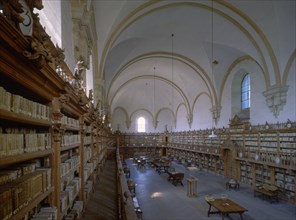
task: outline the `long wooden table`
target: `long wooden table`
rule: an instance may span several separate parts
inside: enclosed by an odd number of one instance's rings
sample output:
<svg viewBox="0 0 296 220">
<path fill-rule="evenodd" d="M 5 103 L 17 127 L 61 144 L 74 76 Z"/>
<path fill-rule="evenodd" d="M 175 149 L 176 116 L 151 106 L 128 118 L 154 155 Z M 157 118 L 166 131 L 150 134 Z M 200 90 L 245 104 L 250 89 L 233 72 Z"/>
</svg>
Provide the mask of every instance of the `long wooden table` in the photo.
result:
<svg viewBox="0 0 296 220">
<path fill-rule="evenodd" d="M 220 214 L 222 215 L 222 219 L 224 219 L 224 216 L 226 216 L 232 213 L 236 213 L 240 214 L 240 216 L 241 220 L 243 219 L 242 215 L 245 211 L 249 211 L 248 210 L 241 206 L 229 199 L 222 199 L 218 198 L 220 199 L 206 200 L 209 205 L 208 216 L 209 218 L 210 214 Z M 211 211 L 211 208 L 212 206 L 218 210 L 219 211 Z"/>
</svg>

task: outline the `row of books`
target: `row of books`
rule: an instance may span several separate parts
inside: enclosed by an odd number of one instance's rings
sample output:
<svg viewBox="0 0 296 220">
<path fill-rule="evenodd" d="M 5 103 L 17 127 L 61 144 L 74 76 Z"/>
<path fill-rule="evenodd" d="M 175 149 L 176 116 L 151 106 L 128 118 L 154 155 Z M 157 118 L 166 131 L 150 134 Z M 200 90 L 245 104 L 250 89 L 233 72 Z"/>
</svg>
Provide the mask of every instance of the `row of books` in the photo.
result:
<svg viewBox="0 0 296 220">
<path fill-rule="evenodd" d="M 85 136 L 84 139 L 84 143 L 86 144 L 90 144 L 91 142 L 91 136 Z"/>
<path fill-rule="evenodd" d="M 0 127 L 0 133 L 13 134 L 30 134 L 41 133 L 43 132 L 39 131 L 37 133 L 36 129 L 32 128 L 28 128 L 16 127 Z"/>
<path fill-rule="evenodd" d="M 37 102 L 32 101 L 21 96 L 16 94 L 13 94 L 7 91 L 2 87 L 0 87 L 0 109 L 2 109 L 16 113 L 26 115 L 31 117 L 40 119 L 49 120 L 50 113 L 50 109 L 49 106 L 41 104 Z"/>
<path fill-rule="evenodd" d="M 78 156 L 74 156 L 69 159 L 68 159 L 62 163 L 61 164 L 60 168 L 61 176 L 63 177 L 70 173 L 71 172 L 73 172 L 78 169 L 78 168 L 80 164 L 80 157 Z"/>
<path fill-rule="evenodd" d="M 86 125 L 85 127 L 85 131 L 86 133 L 90 133 L 91 131 L 91 126 L 90 125 Z"/>
<path fill-rule="evenodd" d="M 86 163 L 84 167 L 84 182 L 88 182 L 87 181 L 90 176 L 94 171 L 94 164 L 92 163 Z"/>
<path fill-rule="evenodd" d="M 34 172 L 23 176 L 7 184 L 0 186 L 0 218 L 5 220 L 11 218 L 13 215 L 18 213 L 21 209 L 26 207 L 33 200 L 38 196 L 43 193 L 47 191 L 48 187 L 47 188 L 48 183 L 47 172 L 43 170 L 38 170 Z"/>
<path fill-rule="evenodd" d="M 88 201 L 88 200 L 90 197 L 91 193 L 93 189 L 93 182 L 90 180 L 89 180 L 85 183 L 84 188 L 84 201 Z"/>
<path fill-rule="evenodd" d="M 69 126 L 75 127 L 79 127 L 79 123 L 80 124 L 78 119 L 73 119 L 75 118 L 68 117 L 64 115 L 61 120 L 61 123 Z"/>
<path fill-rule="evenodd" d="M 82 135 L 78 134 L 64 133 L 66 134 L 62 136 L 62 138 L 61 142 L 62 146 L 67 146 L 75 144 L 77 144 L 81 143 L 81 136 Z"/>
<path fill-rule="evenodd" d="M 89 147 L 85 147 L 84 150 L 84 162 L 88 162 L 86 161 L 90 160 L 91 156 L 91 148 Z"/>
<path fill-rule="evenodd" d="M 68 194 L 69 203 L 72 204 L 75 198 L 78 194 L 78 193 L 80 190 L 80 178 L 75 178 L 66 186 L 65 191 L 69 193 Z"/>
<path fill-rule="evenodd" d="M 39 212 L 33 215 L 30 219 L 33 220 L 57 220 L 57 208 L 55 207 L 41 207 Z"/>
<path fill-rule="evenodd" d="M 286 182 L 282 181 L 284 180 L 276 180 L 275 182 L 276 186 L 277 186 L 284 189 L 295 192 L 295 185 L 294 183 Z"/>
<path fill-rule="evenodd" d="M 6 134 L 0 133 L 0 158 L 16 155 L 43 150 L 52 148 L 51 147 L 51 134 L 49 133 L 21 134 Z"/>
<path fill-rule="evenodd" d="M 61 191 L 60 199 L 60 203 L 61 213 L 63 213 L 67 211 L 72 205 L 76 196 L 78 195 L 80 188 L 80 178 L 76 177 L 65 187 L 64 191 Z"/>
<path fill-rule="evenodd" d="M 73 220 L 80 219 L 82 217 L 83 205 L 83 201 L 82 201 L 76 200 L 78 201 L 75 201 L 73 206 L 69 213 L 65 216 L 65 220 Z"/>
<path fill-rule="evenodd" d="M 0 186 L 6 184 L 15 180 L 25 175 L 32 173 L 36 170 L 36 163 L 34 162 L 29 162 L 25 163 L 19 164 L 17 165 L 9 168 L 9 169 L 0 171 Z"/>
<path fill-rule="evenodd" d="M 61 164 L 62 163 L 66 161 L 66 160 L 70 158 L 70 152 L 72 151 L 62 151 L 60 155 Z"/>
</svg>

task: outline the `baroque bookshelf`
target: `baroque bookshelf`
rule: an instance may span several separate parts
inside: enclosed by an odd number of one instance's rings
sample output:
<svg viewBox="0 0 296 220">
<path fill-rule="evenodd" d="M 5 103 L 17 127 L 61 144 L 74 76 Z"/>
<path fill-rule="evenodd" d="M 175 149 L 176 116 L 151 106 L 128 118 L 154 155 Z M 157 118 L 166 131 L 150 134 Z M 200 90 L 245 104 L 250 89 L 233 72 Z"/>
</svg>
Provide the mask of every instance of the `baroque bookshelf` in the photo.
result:
<svg viewBox="0 0 296 220">
<path fill-rule="evenodd" d="M 107 120 L 103 120 L 98 110 L 94 107 L 92 97 L 87 97 L 81 83 L 76 75 L 81 72 L 71 72 L 64 61 L 63 51 L 52 43 L 49 37 L 39 22 L 38 15 L 33 14 L 33 5 L 29 5 L 34 30 L 30 36 L 25 35 L 20 28 L 18 21 L 9 15 L 16 12 L 13 7 L 5 7 L 0 14 L 0 54 L 0 158 L 0 219 L 38 219 L 39 214 L 44 215 L 51 219 L 79 218 L 83 211 L 85 204 L 91 196 L 94 184 L 106 158 L 107 146 L 113 144 L 111 130 Z M 29 1 L 21 1 L 29 4 L 33 4 Z M 21 4 L 14 7 L 22 8 Z M 9 0 L 4 4 L 10 4 Z M 80 71 L 84 70 L 78 66 Z"/>
</svg>

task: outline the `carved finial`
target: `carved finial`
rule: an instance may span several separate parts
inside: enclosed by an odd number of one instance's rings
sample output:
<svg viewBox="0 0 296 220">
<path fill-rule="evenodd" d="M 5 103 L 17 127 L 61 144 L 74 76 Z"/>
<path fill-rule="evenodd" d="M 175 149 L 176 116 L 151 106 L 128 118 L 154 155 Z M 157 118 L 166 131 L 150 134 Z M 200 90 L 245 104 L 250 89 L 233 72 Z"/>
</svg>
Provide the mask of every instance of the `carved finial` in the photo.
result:
<svg viewBox="0 0 296 220">
<path fill-rule="evenodd" d="M 88 103 L 88 99 L 84 91 L 84 89 L 80 88 L 78 91 L 79 100 L 79 104 L 82 106 L 86 106 Z"/>
<path fill-rule="evenodd" d="M 3 14 L 15 27 L 19 29 L 19 23 L 23 22 L 24 20 L 24 18 L 20 15 L 23 11 L 22 6 L 19 2 L 18 0 L 2 0 L 2 4 Z"/>
<path fill-rule="evenodd" d="M 74 70 L 75 78 L 80 79 L 82 79 L 82 73 L 84 69 L 83 64 L 84 63 L 83 60 L 78 60 L 77 62 Z"/>
<path fill-rule="evenodd" d="M 89 91 L 89 96 L 88 97 L 91 103 L 93 100 L 93 90 L 91 88 Z"/>
<path fill-rule="evenodd" d="M 39 10 L 43 9 L 43 7 L 42 0 L 26 0 L 29 7 L 33 12 L 34 7 L 35 8 L 37 8 Z"/>
<path fill-rule="evenodd" d="M 47 48 L 45 48 L 43 44 L 38 41 L 34 39 L 31 42 L 29 50 L 23 52 L 23 55 L 29 59 L 32 60 L 37 61 L 40 67 L 44 65 L 46 63 L 48 63 L 52 61 L 52 57 L 51 54 Z"/>
</svg>

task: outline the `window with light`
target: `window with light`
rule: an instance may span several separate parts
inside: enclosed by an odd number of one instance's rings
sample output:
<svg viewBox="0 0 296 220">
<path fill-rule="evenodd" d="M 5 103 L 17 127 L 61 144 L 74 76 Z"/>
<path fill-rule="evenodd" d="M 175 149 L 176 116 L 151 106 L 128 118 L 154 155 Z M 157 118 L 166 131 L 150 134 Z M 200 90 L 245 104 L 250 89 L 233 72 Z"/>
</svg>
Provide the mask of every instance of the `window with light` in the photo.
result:
<svg viewBox="0 0 296 220">
<path fill-rule="evenodd" d="M 242 81 L 241 88 L 241 107 L 242 111 L 244 109 L 250 108 L 250 75 L 248 74 L 246 74 L 243 79 Z"/>
<path fill-rule="evenodd" d="M 138 132 L 145 132 L 146 131 L 145 126 L 146 122 L 145 118 L 141 117 L 139 118 L 138 118 L 137 122 Z"/>
</svg>

